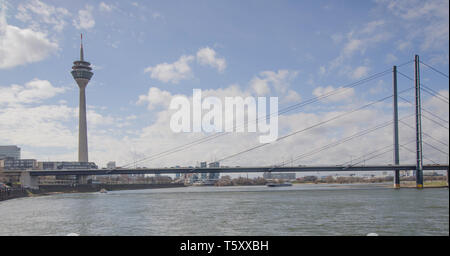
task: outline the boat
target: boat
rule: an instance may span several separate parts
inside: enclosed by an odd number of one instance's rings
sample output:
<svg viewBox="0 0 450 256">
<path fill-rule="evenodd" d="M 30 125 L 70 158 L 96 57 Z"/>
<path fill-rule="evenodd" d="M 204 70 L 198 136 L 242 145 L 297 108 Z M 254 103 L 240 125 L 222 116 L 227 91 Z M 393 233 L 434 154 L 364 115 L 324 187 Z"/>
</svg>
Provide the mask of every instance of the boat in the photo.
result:
<svg viewBox="0 0 450 256">
<path fill-rule="evenodd" d="M 192 184 L 194 186 L 213 186 L 215 185 L 215 181 L 197 181 Z"/>
<path fill-rule="evenodd" d="M 269 187 L 281 187 L 288 186 L 292 186 L 292 183 L 286 182 L 282 183 L 267 183 L 266 185 Z"/>
<path fill-rule="evenodd" d="M 103 193 L 107 193 L 107 190 L 103 188 L 98 192 Z"/>
</svg>

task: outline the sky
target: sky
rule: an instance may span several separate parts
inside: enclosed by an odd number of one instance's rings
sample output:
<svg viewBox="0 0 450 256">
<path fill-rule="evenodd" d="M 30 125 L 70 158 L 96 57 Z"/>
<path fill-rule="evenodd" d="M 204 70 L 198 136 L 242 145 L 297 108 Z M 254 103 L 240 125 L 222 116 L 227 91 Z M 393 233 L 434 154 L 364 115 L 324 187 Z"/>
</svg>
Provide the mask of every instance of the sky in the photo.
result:
<svg viewBox="0 0 450 256">
<path fill-rule="evenodd" d="M 306 154 L 334 142 L 392 120 L 392 97 L 383 101 L 312 129 L 307 128 L 364 105 L 392 95 L 392 71 L 354 88 L 348 85 L 399 65 L 398 85 L 404 99 L 399 99 L 401 162 L 415 164 L 414 143 L 414 97 L 413 82 L 406 77 L 414 77 L 414 55 L 418 53 L 421 61 L 444 73 L 447 77 L 421 64 L 421 82 L 435 93 L 422 92 L 424 139 L 424 163 L 448 163 L 448 138 L 449 4 L 447 0 L 412 1 L 260 1 L 81 1 L 2 0 L 0 18 L 0 145 L 18 145 L 22 150 L 22 158 L 32 158 L 41 161 L 77 161 L 78 131 L 78 88 L 70 73 L 73 61 L 79 59 L 80 33 L 83 33 L 84 56 L 93 66 L 94 75 L 87 87 L 89 160 L 103 167 L 111 160 L 119 166 L 127 165 L 147 167 L 194 166 L 203 161 L 212 162 L 259 145 L 257 133 L 229 133 L 216 139 L 149 161 L 140 160 L 212 134 L 206 133 L 174 133 L 170 128 L 170 101 L 175 96 L 192 97 L 193 88 L 201 89 L 204 96 L 278 97 L 280 110 L 299 103 L 305 105 L 279 115 L 279 137 L 305 129 L 293 136 L 221 162 L 222 165 L 235 166 L 275 165 L 284 162 L 289 165 L 361 163 L 370 164 L 393 163 L 392 150 L 378 156 L 370 153 L 383 148 L 392 149 L 392 124 L 381 129 L 314 154 Z M 340 93 L 307 105 L 309 100 L 340 88 Z"/>
</svg>

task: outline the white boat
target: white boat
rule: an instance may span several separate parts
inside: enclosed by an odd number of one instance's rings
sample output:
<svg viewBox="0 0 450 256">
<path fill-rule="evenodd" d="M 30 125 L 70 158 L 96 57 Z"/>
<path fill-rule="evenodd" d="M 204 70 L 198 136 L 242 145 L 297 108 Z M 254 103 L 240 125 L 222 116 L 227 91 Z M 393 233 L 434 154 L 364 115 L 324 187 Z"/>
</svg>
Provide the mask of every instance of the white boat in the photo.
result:
<svg viewBox="0 0 450 256">
<path fill-rule="evenodd" d="M 103 193 L 107 193 L 107 190 L 103 188 L 98 192 Z"/>
</svg>

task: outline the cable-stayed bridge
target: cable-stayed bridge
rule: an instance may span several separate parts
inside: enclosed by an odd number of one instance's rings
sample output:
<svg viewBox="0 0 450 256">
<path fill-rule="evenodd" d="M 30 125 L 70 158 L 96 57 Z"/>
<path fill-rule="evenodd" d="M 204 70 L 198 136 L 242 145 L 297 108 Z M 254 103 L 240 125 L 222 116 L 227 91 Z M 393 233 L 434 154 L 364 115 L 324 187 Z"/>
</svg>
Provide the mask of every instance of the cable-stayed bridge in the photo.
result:
<svg viewBox="0 0 450 256">
<path fill-rule="evenodd" d="M 359 80 L 318 96 L 284 108 L 275 113 L 270 113 L 262 119 L 268 119 L 274 115 L 280 115 L 299 109 L 327 98 L 341 94 L 349 90 L 388 75 L 392 75 L 392 94 L 338 114 L 309 126 L 289 133 L 278 138 L 275 142 L 259 144 L 221 158 L 215 161 L 222 163 L 241 156 L 253 151 L 259 150 L 269 145 L 274 145 L 293 136 L 300 136 L 306 132 L 326 125 L 330 123 L 389 100 L 393 101 L 393 117 L 391 121 L 383 122 L 317 148 L 310 149 L 295 156 L 289 161 L 281 161 L 270 166 L 250 167 L 230 167 L 208 168 L 187 167 L 177 168 L 136 168 L 137 163 L 145 163 L 194 148 L 200 145 L 230 134 L 225 132 L 221 132 L 209 135 L 155 154 L 148 156 L 115 169 L 57 170 L 39 171 L 35 170 L 27 172 L 28 179 L 32 181 L 35 177 L 57 175 L 76 175 L 80 176 L 93 175 L 138 174 L 205 173 L 219 172 L 224 173 L 259 172 L 319 172 L 323 171 L 330 172 L 353 171 L 394 171 L 394 187 L 400 187 L 400 171 L 414 170 L 416 174 L 416 181 L 418 189 L 423 187 L 423 170 L 446 170 L 448 175 L 449 164 L 439 163 L 423 153 L 423 144 L 448 158 L 448 141 L 443 141 L 435 137 L 432 132 L 422 130 L 422 117 L 436 125 L 436 128 L 449 130 L 448 125 L 449 121 L 421 105 L 421 92 L 425 92 L 445 104 L 449 104 L 449 99 L 427 85 L 420 82 L 420 64 L 424 64 L 428 69 L 448 79 L 448 75 L 421 61 L 417 55 L 414 59 Z M 378 148 L 351 161 L 329 166 L 286 166 L 322 152 L 335 148 L 340 145 L 368 136 L 372 133 L 391 125 L 393 126 L 393 140 L 391 144 Z M 399 122 L 415 132 L 415 139 L 400 143 L 399 138 Z M 394 162 L 375 165 L 365 165 L 366 161 L 379 157 L 390 152 L 394 154 Z M 401 148 L 416 155 L 416 164 L 400 164 L 399 153 Z M 399 98 L 404 104 L 409 104 L 415 108 L 415 112 L 400 116 L 398 112 L 398 104 Z M 398 68 L 414 63 L 414 79 L 398 70 Z M 411 82 L 412 86 L 398 91 L 397 80 L 398 75 Z M 415 102 L 412 102 L 401 95 L 415 90 Z M 406 146 L 413 143 L 417 146 L 413 150 Z M 434 164 L 424 165 L 423 158 Z M 411 117 L 415 117 L 415 123 L 406 121 Z"/>
</svg>

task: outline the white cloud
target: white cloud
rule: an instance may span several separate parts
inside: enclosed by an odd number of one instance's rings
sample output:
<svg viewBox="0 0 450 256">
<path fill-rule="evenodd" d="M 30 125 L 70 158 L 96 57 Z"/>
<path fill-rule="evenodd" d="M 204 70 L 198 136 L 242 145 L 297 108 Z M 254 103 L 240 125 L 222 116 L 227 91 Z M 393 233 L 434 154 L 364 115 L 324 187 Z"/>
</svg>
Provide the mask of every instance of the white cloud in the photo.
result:
<svg viewBox="0 0 450 256">
<path fill-rule="evenodd" d="M 116 119 L 109 115 L 101 115 L 103 114 L 97 112 L 94 110 L 88 110 L 86 114 L 87 118 L 87 123 L 88 127 L 94 127 L 108 125 L 112 125 L 117 123 L 116 120 Z M 75 117 L 79 118 L 78 117 L 78 111 L 76 111 Z"/>
<path fill-rule="evenodd" d="M 367 74 L 369 70 L 369 68 L 365 66 L 360 66 L 356 68 L 351 74 L 351 78 L 355 79 L 359 79 L 367 75 Z"/>
<path fill-rule="evenodd" d="M 150 77 L 161 81 L 166 83 L 169 82 L 176 84 L 180 81 L 192 78 L 193 74 L 189 63 L 194 60 L 194 56 L 189 56 L 183 55 L 175 62 L 170 64 L 166 63 L 159 64 L 153 67 L 149 67 L 145 69 L 145 72 L 150 72 Z"/>
<path fill-rule="evenodd" d="M 289 90 L 286 97 L 283 98 L 283 101 L 286 102 L 294 102 L 298 103 L 302 100 L 301 99 L 300 93 L 299 95 L 296 91 L 290 90 Z"/>
<path fill-rule="evenodd" d="M 353 30 L 347 34 L 346 40 L 343 47 L 340 52 L 339 56 L 334 59 L 330 61 L 328 69 L 330 71 L 337 69 L 340 70 L 339 73 L 349 75 L 348 71 L 353 69 L 349 66 L 344 64 L 346 60 L 350 59 L 358 53 L 363 56 L 368 48 L 374 47 L 382 42 L 386 42 L 392 36 L 390 32 L 383 28 L 386 26 L 386 22 L 383 20 L 376 20 L 367 23 L 362 26 L 359 30 Z M 351 77 L 354 75 L 350 74 L 349 76 Z M 359 71 L 363 71 L 362 69 Z"/>
<path fill-rule="evenodd" d="M 249 89 L 252 93 L 258 96 L 262 96 L 279 97 L 281 103 L 294 102 L 298 102 L 301 100 L 301 96 L 294 90 L 290 89 L 291 83 L 298 75 L 298 71 L 278 70 L 277 72 L 271 71 L 265 71 L 261 72 L 256 76 L 249 82 Z"/>
<path fill-rule="evenodd" d="M 76 133 L 62 123 L 69 120 L 73 117 L 74 110 L 64 105 L 41 105 L 36 107 L 15 106 L 0 108 L 0 137 L 3 138 L 3 142 L 19 145 L 26 145 L 40 148 L 51 147 L 65 147 L 74 148 L 76 145 Z"/>
<path fill-rule="evenodd" d="M 362 29 L 361 33 L 365 33 L 370 34 L 374 32 L 376 28 L 377 28 L 385 24 L 385 21 L 383 20 L 378 20 L 374 21 L 367 23 L 365 27 Z"/>
<path fill-rule="evenodd" d="M 359 39 L 350 39 L 345 46 L 343 50 L 343 55 L 346 56 L 351 56 L 354 52 L 358 50 L 362 51 L 363 49 L 363 41 Z"/>
<path fill-rule="evenodd" d="M 66 24 L 65 18 L 71 15 L 68 10 L 64 8 L 60 7 L 55 7 L 51 5 L 44 3 L 39 0 L 31 0 L 27 2 L 19 4 L 17 8 L 18 13 L 14 16 L 20 21 L 30 23 L 32 28 L 35 30 L 43 30 L 43 25 L 51 25 L 55 31 L 60 32 L 62 31 Z"/>
<path fill-rule="evenodd" d="M 208 65 L 215 68 L 220 72 L 224 71 L 226 67 L 226 62 L 224 58 L 217 58 L 216 56 L 216 52 L 212 49 L 208 47 L 206 47 L 199 50 L 198 51 L 196 55 L 197 55 L 197 61 L 202 65 Z"/>
<path fill-rule="evenodd" d="M 95 20 L 92 13 L 94 8 L 92 7 L 94 6 L 86 5 L 85 8 L 78 11 L 78 18 L 73 20 L 73 24 L 76 28 L 80 30 L 83 29 L 89 29 L 94 27 L 95 25 Z"/>
<path fill-rule="evenodd" d="M 216 57 L 216 53 L 212 48 L 206 47 L 207 48 L 202 48 L 197 52 L 195 57 L 192 55 L 182 55 L 177 61 L 173 63 L 169 63 L 165 62 L 152 67 L 147 67 L 143 72 L 149 72 L 151 78 L 159 80 L 166 83 L 170 82 L 175 84 L 179 83 L 179 81 L 193 78 L 192 70 L 190 64 L 195 58 L 199 64 L 209 66 L 216 68 L 219 72 L 223 72 L 226 67 L 226 62 L 224 58 L 220 58 Z"/>
<path fill-rule="evenodd" d="M 37 103 L 41 102 L 46 99 L 52 98 L 56 95 L 64 92 L 65 88 L 54 87 L 49 81 L 45 80 L 33 79 L 32 81 L 28 82 L 23 86 L 19 85 L 12 85 L 8 87 L 4 87 L 0 86 L 0 105 L 13 105 L 33 103 Z"/>
<path fill-rule="evenodd" d="M 412 0 L 408 1 L 404 0 L 389 1 L 385 0 L 376 0 L 380 5 L 384 7 L 395 16 L 401 19 L 396 21 L 397 26 L 407 30 L 406 41 L 417 39 L 421 46 L 422 50 L 435 50 L 448 49 L 449 37 L 449 0 L 434 0 L 430 1 L 418 0 Z M 399 46 L 399 48 L 403 48 L 407 45 Z"/>
<path fill-rule="evenodd" d="M 334 43 L 339 44 L 337 43 L 343 42 L 341 41 L 345 38 L 344 37 L 343 35 L 338 33 L 339 34 L 333 34 L 331 37 Z"/>
<path fill-rule="evenodd" d="M 397 45 L 397 49 L 401 51 L 404 51 L 406 49 L 411 48 L 411 42 L 407 41 L 399 41 L 395 44 Z"/>
<path fill-rule="evenodd" d="M 35 62 L 41 61 L 58 50 L 58 43 L 50 41 L 45 33 L 39 32 L 28 28 L 24 29 L 7 24 L 5 14 L 5 8 L 3 8 L 0 17 L 0 69 L 10 68 Z"/>
<path fill-rule="evenodd" d="M 324 66 L 320 66 L 319 69 L 319 75 L 324 75 L 326 72 L 326 68 Z"/>
<path fill-rule="evenodd" d="M 391 64 L 392 63 L 396 62 L 398 59 L 394 54 L 390 53 L 386 55 L 386 62 Z"/>
<path fill-rule="evenodd" d="M 266 79 L 262 79 L 258 77 L 254 77 L 250 83 L 250 85 L 253 90 L 256 94 L 257 95 L 268 95 L 270 92 L 271 91 L 267 81 Z"/>
<path fill-rule="evenodd" d="M 259 77 L 255 77 L 257 78 L 256 80 L 254 79 L 251 81 L 258 81 L 258 79 L 266 83 L 271 85 L 274 90 L 275 91 L 280 94 L 285 94 L 290 86 L 290 82 L 298 75 L 298 71 L 280 70 L 276 71 L 278 72 L 270 71 L 264 71 L 259 73 Z"/>
<path fill-rule="evenodd" d="M 439 16 L 441 17 L 447 15 L 448 17 L 448 1 L 444 0 L 437 1 L 405 0 L 388 1 L 386 0 L 378 0 L 379 3 L 387 4 L 387 8 L 391 11 L 396 15 L 408 20 L 423 18 L 428 18 L 432 16 Z"/>
<path fill-rule="evenodd" d="M 110 12 L 114 9 L 114 5 L 109 5 L 104 2 L 101 2 L 99 5 L 99 10 L 105 12 Z"/>
<path fill-rule="evenodd" d="M 317 97 L 331 93 L 333 91 L 337 90 L 340 92 L 338 93 L 333 95 L 325 98 L 320 101 L 327 102 L 332 102 L 347 101 L 351 99 L 354 96 L 355 92 L 354 88 L 343 87 L 339 87 L 335 88 L 332 86 L 328 86 L 326 87 L 318 87 L 313 90 L 313 95 Z"/>
<path fill-rule="evenodd" d="M 155 87 L 151 87 L 146 95 L 140 95 L 137 104 L 147 104 L 147 108 L 150 110 L 154 109 L 155 107 L 160 105 L 166 107 L 168 107 L 170 102 L 172 98 L 172 96 L 170 92 L 161 90 L 159 88 Z"/>
</svg>

